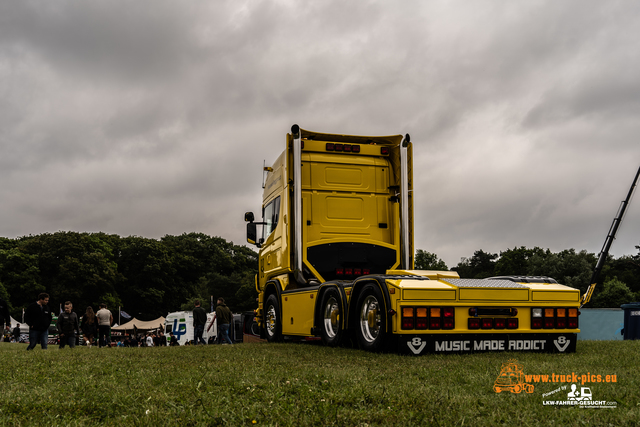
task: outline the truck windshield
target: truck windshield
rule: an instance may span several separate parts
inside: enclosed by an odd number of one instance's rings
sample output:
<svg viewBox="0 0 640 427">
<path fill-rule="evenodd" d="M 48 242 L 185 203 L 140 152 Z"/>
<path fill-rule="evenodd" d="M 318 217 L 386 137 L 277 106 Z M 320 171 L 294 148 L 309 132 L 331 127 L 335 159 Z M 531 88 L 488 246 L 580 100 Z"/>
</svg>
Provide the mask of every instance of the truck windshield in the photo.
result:
<svg viewBox="0 0 640 427">
<path fill-rule="evenodd" d="M 276 227 L 278 223 L 280 211 L 280 196 L 270 202 L 264 207 L 263 212 L 263 220 L 265 224 L 263 228 L 263 240 L 266 240 Z"/>
</svg>

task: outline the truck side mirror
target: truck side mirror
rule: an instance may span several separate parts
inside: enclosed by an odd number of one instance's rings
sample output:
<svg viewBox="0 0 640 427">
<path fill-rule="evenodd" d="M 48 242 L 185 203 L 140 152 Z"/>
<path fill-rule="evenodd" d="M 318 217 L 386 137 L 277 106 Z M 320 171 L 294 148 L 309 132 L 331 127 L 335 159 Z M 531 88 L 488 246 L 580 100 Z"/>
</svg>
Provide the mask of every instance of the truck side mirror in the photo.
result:
<svg viewBox="0 0 640 427">
<path fill-rule="evenodd" d="M 253 212 L 246 212 L 245 215 L 245 221 L 248 222 L 254 222 L 255 219 L 254 216 Z"/>
<path fill-rule="evenodd" d="M 248 222 L 250 223 L 247 223 L 247 232 L 246 230 L 247 238 L 247 242 L 251 243 L 252 244 L 257 245 L 257 240 L 256 223 L 252 222 Z"/>
</svg>

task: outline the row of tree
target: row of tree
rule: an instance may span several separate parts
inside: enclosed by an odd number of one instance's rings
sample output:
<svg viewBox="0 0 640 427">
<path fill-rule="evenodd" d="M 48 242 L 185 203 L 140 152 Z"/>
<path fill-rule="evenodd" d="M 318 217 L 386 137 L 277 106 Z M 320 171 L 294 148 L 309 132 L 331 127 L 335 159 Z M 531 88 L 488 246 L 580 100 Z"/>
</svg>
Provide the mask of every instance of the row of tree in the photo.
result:
<svg viewBox="0 0 640 427">
<path fill-rule="evenodd" d="M 174 311 L 192 309 L 194 300 L 199 298 L 208 309 L 210 298 L 223 297 L 235 313 L 256 308 L 256 295 L 254 277 L 257 272 L 257 254 L 248 247 L 235 245 L 221 238 L 195 233 L 164 237 L 159 240 L 134 236 L 124 237 L 99 233 L 58 232 L 10 239 L 0 237 L 0 296 L 9 302 L 12 317 L 20 319 L 24 308 L 42 292 L 50 294 L 52 308 L 71 300 L 77 312 L 84 312 L 85 308 L 104 301 L 113 311 L 120 307 L 128 313 L 143 320 L 150 320 Z M 532 249 L 520 247 L 493 254 L 478 249 L 471 258 L 464 258 L 453 269 L 463 278 L 482 278 L 506 275 L 546 276 L 554 278 L 560 283 L 585 291 L 589 283 L 597 258 L 595 254 L 571 249 L 556 253 L 536 247 Z M 589 307 L 618 307 L 623 303 L 640 300 L 640 245 L 636 256 L 608 257 Z M 449 270 L 448 266 L 435 254 L 418 249 L 415 256 L 416 269 L 431 270 Z"/>
<path fill-rule="evenodd" d="M 596 254 L 584 251 L 576 252 L 573 248 L 556 253 L 536 247 L 532 249 L 520 247 L 493 254 L 478 249 L 471 258 L 463 258 L 452 270 L 457 272 L 461 278 L 484 278 L 496 276 L 518 275 L 529 276 L 546 276 L 556 279 L 559 283 L 579 289 L 583 294 L 589 285 L 597 260 Z M 639 252 L 636 256 L 626 255 L 616 259 L 609 254 L 600 274 L 597 286 L 588 307 L 618 307 L 622 304 L 640 300 L 640 250 L 640 246 L 636 246 Z M 450 270 L 446 264 L 435 254 L 418 249 L 415 258 L 416 269 Z"/>
<path fill-rule="evenodd" d="M 184 234 L 180 236 L 166 236 L 158 240 L 134 236 L 124 237 L 99 233 L 58 232 L 14 239 L 0 238 L 0 295 L 9 302 L 11 315 L 17 319 L 21 318 L 23 308 L 34 301 L 40 292 L 46 292 L 51 296 L 50 305 L 54 310 L 66 301 L 72 301 L 75 311 L 83 313 L 87 306 L 97 307 L 98 303 L 105 302 L 112 311 L 120 307 L 129 314 L 143 320 L 150 320 L 174 311 L 193 308 L 193 300 L 200 299 L 207 308 L 211 297 L 224 297 L 229 306 L 236 312 L 254 309 L 256 295 L 254 277 L 257 271 L 257 254 L 247 247 L 234 245 L 221 238 L 198 233 Z"/>
</svg>

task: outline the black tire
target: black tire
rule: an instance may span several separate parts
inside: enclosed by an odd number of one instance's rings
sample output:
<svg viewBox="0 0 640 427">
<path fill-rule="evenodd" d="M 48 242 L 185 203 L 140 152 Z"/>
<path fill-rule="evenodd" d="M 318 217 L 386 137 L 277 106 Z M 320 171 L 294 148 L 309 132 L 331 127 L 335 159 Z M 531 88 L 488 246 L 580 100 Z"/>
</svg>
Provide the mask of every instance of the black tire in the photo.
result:
<svg viewBox="0 0 640 427">
<path fill-rule="evenodd" d="M 320 308 L 320 333 L 323 343 L 328 346 L 334 347 L 340 345 L 344 336 L 343 325 L 344 314 L 343 311 L 342 299 L 339 293 L 336 289 L 330 289 L 323 293 Z"/>
<path fill-rule="evenodd" d="M 268 342 L 278 342 L 282 341 L 282 331 L 279 299 L 275 294 L 271 294 L 267 299 L 264 314 L 264 324 L 265 334 Z"/>
<path fill-rule="evenodd" d="M 359 296 L 356 307 L 355 320 L 355 332 L 358 344 L 361 349 L 369 351 L 379 351 L 384 349 L 386 338 L 386 314 L 384 310 L 384 301 L 380 289 L 375 284 L 366 284 Z"/>
</svg>

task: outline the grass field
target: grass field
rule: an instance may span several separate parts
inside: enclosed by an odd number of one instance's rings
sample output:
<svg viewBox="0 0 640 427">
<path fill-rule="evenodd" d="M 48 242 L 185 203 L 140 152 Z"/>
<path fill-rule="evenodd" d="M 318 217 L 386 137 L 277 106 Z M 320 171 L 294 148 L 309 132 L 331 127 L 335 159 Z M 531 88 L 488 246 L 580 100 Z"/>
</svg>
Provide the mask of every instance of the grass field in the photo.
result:
<svg viewBox="0 0 640 427">
<path fill-rule="evenodd" d="M 498 425 L 521 426 L 554 425 L 638 425 L 640 421 L 640 382 L 637 375 L 640 362 L 640 341 L 578 342 L 577 354 L 492 353 L 411 357 L 390 354 L 373 354 L 346 348 L 332 349 L 313 344 L 242 344 L 231 346 L 90 349 L 84 348 L 58 350 L 57 346 L 27 352 L 24 344 L 0 343 L 0 425 L 278 425 L 282 426 L 331 425 L 365 426 L 384 425 Z M 616 375 L 616 382 L 591 382 L 583 385 L 590 387 L 594 399 L 617 403 L 616 409 L 597 409 L 545 406 L 542 402 L 551 399 L 566 400 L 571 382 L 535 383 L 533 393 L 494 392 L 493 386 L 501 368 L 510 359 L 517 359 L 526 374 L 575 374 Z M 543 398 L 543 394 L 551 392 L 563 386 L 568 388 Z"/>
</svg>

